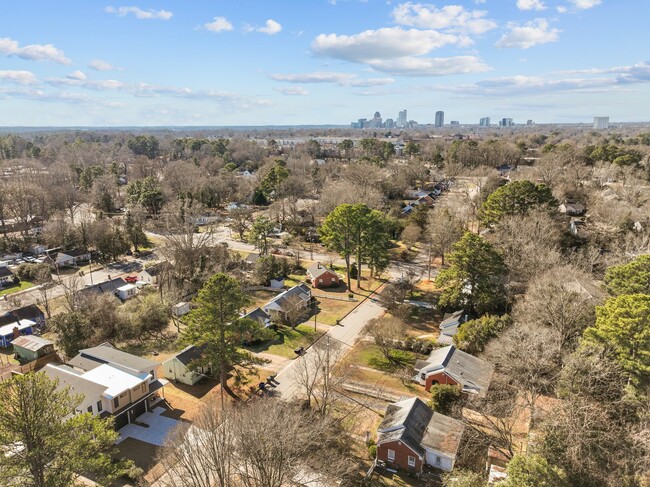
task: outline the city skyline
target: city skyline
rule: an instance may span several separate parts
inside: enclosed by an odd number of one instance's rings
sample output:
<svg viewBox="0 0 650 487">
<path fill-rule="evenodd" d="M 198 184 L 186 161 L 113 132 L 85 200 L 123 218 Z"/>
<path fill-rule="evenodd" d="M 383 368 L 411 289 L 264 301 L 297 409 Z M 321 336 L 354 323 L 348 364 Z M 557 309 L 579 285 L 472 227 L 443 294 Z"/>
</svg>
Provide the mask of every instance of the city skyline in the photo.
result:
<svg viewBox="0 0 650 487">
<path fill-rule="evenodd" d="M 638 108 L 650 105 L 650 63 L 644 49 L 648 36 L 643 22 L 650 12 L 650 4 L 641 0 L 630 0 L 624 9 L 611 0 L 472 0 L 429 3 L 370 0 L 318 0 L 297 6 L 288 0 L 213 3 L 200 0 L 189 6 L 179 1 L 138 1 L 135 5 L 96 1 L 56 3 L 42 0 L 27 0 L 4 5 L 0 26 L 0 126 L 321 125 L 344 125 L 377 104 L 398 125 L 400 111 L 409 106 L 409 119 L 434 124 L 436 111 L 443 109 L 453 120 L 472 125 L 487 116 L 540 123 L 593 123 L 594 117 L 606 114 L 612 122 L 642 122 L 647 115 Z"/>
</svg>

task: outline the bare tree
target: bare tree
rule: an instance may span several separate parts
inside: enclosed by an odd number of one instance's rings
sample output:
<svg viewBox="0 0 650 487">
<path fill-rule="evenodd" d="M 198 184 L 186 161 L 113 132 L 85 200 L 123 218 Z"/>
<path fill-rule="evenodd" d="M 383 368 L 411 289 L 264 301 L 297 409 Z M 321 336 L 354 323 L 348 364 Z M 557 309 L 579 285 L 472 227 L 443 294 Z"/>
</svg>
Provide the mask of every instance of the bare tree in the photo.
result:
<svg viewBox="0 0 650 487">
<path fill-rule="evenodd" d="M 309 405 L 314 407 L 322 414 L 328 414 L 335 401 L 336 390 L 346 379 L 346 374 L 339 368 L 334 375 L 335 365 L 344 353 L 344 345 L 328 336 L 326 336 L 314 344 L 303 357 L 299 359 L 293 377 L 300 387 Z"/>
<path fill-rule="evenodd" d="M 394 355 L 396 344 L 406 336 L 406 324 L 400 319 L 392 317 L 384 317 L 371 320 L 365 327 L 365 331 L 369 336 L 373 338 L 375 344 L 384 356 L 390 363 L 394 363 L 399 362 Z"/>
</svg>

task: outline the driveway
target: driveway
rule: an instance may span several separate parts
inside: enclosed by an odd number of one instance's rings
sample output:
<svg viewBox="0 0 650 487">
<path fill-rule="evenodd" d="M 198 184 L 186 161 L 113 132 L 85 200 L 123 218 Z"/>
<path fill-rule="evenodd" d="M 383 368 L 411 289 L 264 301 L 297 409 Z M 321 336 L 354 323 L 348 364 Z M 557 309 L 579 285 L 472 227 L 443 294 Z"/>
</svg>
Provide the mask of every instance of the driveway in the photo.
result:
<svg viewBox="0 0 650 487">
<path fill-rule="evenodd" d="M 318 342 L 327 340 L 328 337 L 348 347 L 352 347 L 358 338 L 362 330 L 369 321 L 381 315 L 384 310 L 378 303 L 371 299 L 367 299 L 341 321 L 341 324 L 331 327 L 329 331 L 318 340 Z M 287 400 L 294 399 L 302 394 L 302 389 L 295 377 L 295 371 L 310 353 L 308 349 L 306 354 L 291 361 L 282 371 L 277 374 L 276 380 L 278 384 L 273 390 L 274 393 Z M 341 359 L 340 355 L 337 359 Z"/>
<path fill-rule="evenodd" d="M 144 413 L 135 420 L 139 423 L 149 424 L 148 428 L 131 423 L 119 430 L 120 437 L 117 442 L 118 444 L 125 439 L 129 437 L 158 446 L 164 446 L 166 438 L 173 429 L 181 423 L 180 421 L 165 417 L 160 415 L 166 410 L 158 406 L 153 412 Z"/>
</svg>

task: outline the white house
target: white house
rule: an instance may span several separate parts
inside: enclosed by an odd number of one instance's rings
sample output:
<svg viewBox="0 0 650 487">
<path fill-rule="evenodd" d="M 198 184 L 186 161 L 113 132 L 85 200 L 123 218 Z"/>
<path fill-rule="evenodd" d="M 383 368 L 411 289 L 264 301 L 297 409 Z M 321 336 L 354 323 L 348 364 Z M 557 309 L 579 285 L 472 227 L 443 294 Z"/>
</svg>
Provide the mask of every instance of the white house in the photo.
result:
<svg viewBox="0 0 650 487">
<path fill-rule="evenodd" d="M 211 371 L 200 366 L 193 371 L 190 367 L 191 363 L 201 357 L 201 350 L 193 345 L 189 345 L 179 353 L 163 362 L 161 369 L 165 378 L 189 385 L 195 385 L 201 378 L 206 376 Z"/>
<path fill-rule="evenodd" d="M 0 266 L 0 288 L 4 286 L 5 286 L 13 284 L 14 276 L 13 272 L 10 270 L 8 266 Z"/>
<path fill-rule="evenodd" d="M 133 284 L 127 284 L 117 288 L 116 293 L 117 297 L 123 301 L 125 301 L 133 297 L 137 294 L 138 290 L 137 286 Z"/>
</svg>

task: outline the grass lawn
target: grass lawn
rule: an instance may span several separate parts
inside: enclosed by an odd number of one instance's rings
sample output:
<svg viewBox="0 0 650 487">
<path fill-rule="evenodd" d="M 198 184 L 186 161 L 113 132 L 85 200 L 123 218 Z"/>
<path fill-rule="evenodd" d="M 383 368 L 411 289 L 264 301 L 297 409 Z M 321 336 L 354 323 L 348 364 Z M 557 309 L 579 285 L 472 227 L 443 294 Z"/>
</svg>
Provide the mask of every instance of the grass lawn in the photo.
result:
<svg viewBox="0 0 650 487">
<path fill-rule="evenodd" d="M 8 288 L 1 288 L 0 292 L 0 296 L 8 295 L 13 293 L 34 287 L 34 284 L 30 282 L 26 281 L 22 281 L 16 286 L 12 286 Z"/>
<path fill-rule="evenodd" d="M 366 368 L 353 367 L 349 367 L 345 372 L 346 379 L 361 384 L 365 384 L 374 389 L 383 391 L 397 395 L 414 396 L 418 396 L 427 402 L 431 397 L 422 386 L 409 381 L 405 381 L 400 377 L 379 371 Z M 345 361 L 352 365 L 361 365 L 361 364 Z"/>
<path fill-rule="evenodd" d="M 389 361 L 380 350 L 377 346 L 372 343 L 366 342 L 360 342 L 353 350 L 350 355 L 351 363 L 376 369 L 382 372 L 393 373 L 406 366 L 413 366 L 416 360 L 416 355 L 412 352 L 400 350 L 392 350 L 393 361 Z"/>
<path fill-rule="evenodd" d="M 306 348 L 314 342 L 319 332 L 314 332 L 313 324 L 309 323 L 305 323 L 293 328 L 281 328 L 275 340 L 252 346 L 246 348 L 251 351 L 256 353 L 263 352 L 287 358 L 291 358 L 295 357 L 294 349 L 302 346 Z"/>
</svg>

